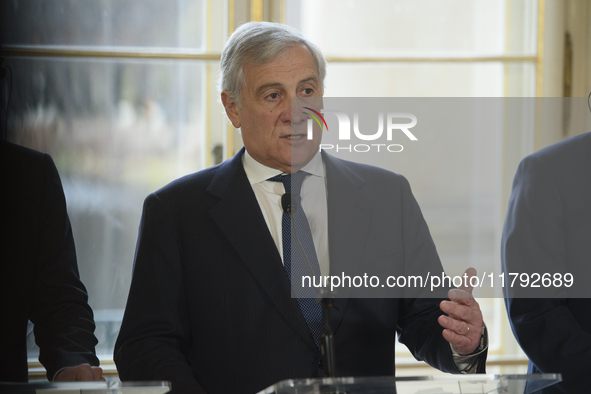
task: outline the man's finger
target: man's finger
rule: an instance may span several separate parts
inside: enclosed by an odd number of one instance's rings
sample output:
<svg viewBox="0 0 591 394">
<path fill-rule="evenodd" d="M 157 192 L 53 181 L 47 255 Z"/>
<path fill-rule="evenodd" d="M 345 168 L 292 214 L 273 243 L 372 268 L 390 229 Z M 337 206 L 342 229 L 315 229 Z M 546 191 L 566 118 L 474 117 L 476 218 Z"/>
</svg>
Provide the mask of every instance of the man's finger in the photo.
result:
<svg viewBox="0 0 591 394">
<path fill-rule="evenodd" d="M 476 349 L 480 341 L 482 326 L 472 324 L 466 321 L 458 320 L 445 316 L 441 316 L 437 319 L 439 323 L 444 329 L 442 333 L 444 337 L 458 353 L 463 355 L 471 353 Z"/>
<path fill-rule="evenodd" d="M 449 317 L 444 316 L 440 316 L 438 319 L 440 325 L 445 328 L 453 331 L 459 335 L 468 335 L 470 332 L 470 327 L 468 323 L 464 321 L 457 320 Z"/>
<path fill-rule="evenodd" d="M 92 370 L 90 364 L 83 364 L 73 367 L 72 367 L 76 374 L 76 379 L 74 380 L 81 381 L 90 381 L 94 380 Z"/>
<path fill-rule="evenodd" d="M 104 381 L 105 379 L 103 376 L 103 372 L 102 368 L 98 367 L 92 367 L 92 370 L 93 380 L 98 381 Z"/>
<path fill-rule="evenodd" d="M 55 378 L 55 381 L 83 381 L 102 380 L 102 369 L 95 367 L 91 367 L 90 364 L 85 363 L 76 366 L 64 368 Z M 100 371 L 95 372 L 94 368 L 98 368 Z M 99 374 L 97 379 L 95 374 Z"/>
<path fill-rule="evenodd" d="M 453 302 L 459 304 L 466 305 L 470 305 L 472 304 L 474 300 L 473 296 L 469 293 L 463 290 L 455 289 L 448 291 L 448 298 Z"/>
<path fill-rule="evenodd" d="M 442 333 L 443 336 L 452 346 L 460 355 L 464 355 L 472 353 L 476 347 L 472 342 L 467 336 L 460 335 L 449 329 L 445 329 Z"/>
<path fill-rule="evenodd" d="M 455 302 L 445 301 L 440 302 L 440 309 L 448 315 L 453 318 L 457 320 L 467 321 L 471 321 L 474 317 L 474 311 L 471 305 L 466 305 Z"/>
<path fill-rule="evenodd" d="M 463 276 L 462 285 L 457 289 L 462 290 L 468 292 L 471 296 L 473 288 L 470 283 L 470 279 L 478 274 L 475 268 L 471 267 L 465 271 Z"/>
</svg>

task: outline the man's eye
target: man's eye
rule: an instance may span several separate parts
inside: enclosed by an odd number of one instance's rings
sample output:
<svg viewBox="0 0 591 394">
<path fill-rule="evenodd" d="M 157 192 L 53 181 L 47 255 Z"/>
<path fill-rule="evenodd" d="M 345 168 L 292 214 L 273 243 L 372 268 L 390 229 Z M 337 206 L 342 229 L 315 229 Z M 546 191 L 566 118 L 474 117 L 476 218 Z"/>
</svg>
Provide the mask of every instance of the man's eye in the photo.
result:
<svg viewBox="0 0 591 394">
<path fill-rule="evenodd" d="M 267 98 L 272 99 L 273 99 L 273 100 L 278 98 L 279 96 L 279 94 L 277 93 L 272 93 L 268 95 Z"/>
<path fill-rule="evenodd" d="M 313 93 L 313 89 L 311 88 L 307 88 L 303 90 L 303 93 L 307 95 L 309 95 Z"/>
</svg>

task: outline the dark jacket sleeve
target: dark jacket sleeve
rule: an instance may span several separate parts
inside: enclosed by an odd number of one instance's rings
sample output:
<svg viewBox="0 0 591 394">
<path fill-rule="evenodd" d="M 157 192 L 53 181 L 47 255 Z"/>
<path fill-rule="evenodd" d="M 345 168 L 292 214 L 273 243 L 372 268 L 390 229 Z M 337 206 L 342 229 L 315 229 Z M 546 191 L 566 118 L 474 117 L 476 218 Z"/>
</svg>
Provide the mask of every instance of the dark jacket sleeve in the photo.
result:
<svg viewBox="0 0 591 394">
<path fill-rule="evenodd" d="M 524 159 L 520 165 L 515 177 L 502 239 L 502 263 L 505 272 L 563 272 L 569 257 L 567 253 L 568 231 L 564 213 L 564 200 L 561 196 L 562 189 L 558 187 L 552 173 L 544 161 L 535 156 Z M 588 361 L 591 357 L 591 334 L 584 329 L 573 312 L 572 305 L 586 300 L 569 300 L 565 292 L 559 289 L 544 298 L 521 298 L 509 293 L 506 299 L 506 306 L 512 329 L 520 345 L 538 371 L 546 373 L 561 373 L 564 381 L 552 387 L 566 393 L 587 392 L 586 382 L 591 372 L 591 365 Z M 588 314 L 588 303 L 583 312 Z"/>
<path fill-rule="evenodd" d="M 33 198 L 41 198 L 41 216 L 38 229 L 33 230 L 37 235 L 36 268 L 31 286 L 31 297 L 29 318 L 34 324 L 35 340 L 40 349 L 39 359 L 46 369 L 50 381 L 59 369 L 84 363 L 99 366 L 99 361 L 96 356 L 94 347 L 97 343 L 94 333 L 95 326 L 92 311 L 89 305 L 87 292 L 79 277 L 73 235 L 66 209 L 65 199 L 60 179 L 56 168 L 49 155 L 43 155 L 43 174 L 41 194 Z"/>
</svg>

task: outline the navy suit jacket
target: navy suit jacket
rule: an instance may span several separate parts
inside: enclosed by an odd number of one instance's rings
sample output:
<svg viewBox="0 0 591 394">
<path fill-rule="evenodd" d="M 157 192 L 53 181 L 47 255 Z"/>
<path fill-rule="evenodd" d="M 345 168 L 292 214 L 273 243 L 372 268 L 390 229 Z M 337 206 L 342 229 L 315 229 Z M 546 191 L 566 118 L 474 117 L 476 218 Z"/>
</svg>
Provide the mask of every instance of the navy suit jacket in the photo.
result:
<svg viewBox="0 0 591 394">
<path fill-rule="evenodd" d="M 283 379 L 323 376 L 319 353 L 295 299 L 290 298 L 290 285 L 280 257 L 243 168 L 242 151 L 233 158 L 219 165 L 182 178 L 147 197 L 141 222 L 132 283 L 124 318 L 115 350 L 115 360 L 122 380 L 164 379 L 172 381 L 174 392 L 213 393 L 253 393 Z M 327 183 L 330 260 L 332 273 L 339 261 L 357 261 L 361 270 L 377 260 L 388 261 L 394 273 L 414 272 L 414 267 L 427 266 L 441 273 L 441 266 L 426 224 L 407 182 L 403 177 L 381 169 L 343 161 L 324 155 Z M 415 356 L 445 371 L 458 372 L 438 322 L 440 299 L 349 299 L 336 299 L 331 321 L 335 337 L 337 371 L 340 376 L 394 375 L 394 348 L 396 331 Z"/>
<path fill-rule="evenodd" d="M 88 297 L 84 286 L 79 279 L 73 236 L 66 209 L 65 197 L 57 170 L 50 156 L 0 140 L 0 226 L 1 230 L 0 243 L 0 315 L 2 319 L 0 326 L 0 381 L 26 382 L 28 378 L 26 339 L 28 319 L 34 323 L 35 340 L 40 349 L 39 359 L 46 369 L 48 379 L 52 379 L 59 369 L 84 363 L 99 365 L 94 348 L 97 342 L 93 333 L 95 328 L 92 311 L 87 302 Z"/>
<path fill-rule="evenodd" d="M 591 302 L 581 290 L 589 294 L 591 247 L 591 133 L 585 133 L 541 150 L 525 158 L 521 163 L 516 174 L 503 233 L 502 246 L 503 269 L 507 272 L 522 272 L 526 270 L 534 270 L 539 273 L 572 273 L 575 285 L 582 286 L 575 290 L 563 288 L 554 291 L 551 298 L 539 298 L 535 299 L 513 298 L 506 299 L 506 305 L 512 328 L 518 342 L 530 359 L 529 373 L 562 373 L 563 382 L 544 390 L 540 393 L 582 393 L 590 391 L 588 380 L 591 374 Z"/>
</svg>

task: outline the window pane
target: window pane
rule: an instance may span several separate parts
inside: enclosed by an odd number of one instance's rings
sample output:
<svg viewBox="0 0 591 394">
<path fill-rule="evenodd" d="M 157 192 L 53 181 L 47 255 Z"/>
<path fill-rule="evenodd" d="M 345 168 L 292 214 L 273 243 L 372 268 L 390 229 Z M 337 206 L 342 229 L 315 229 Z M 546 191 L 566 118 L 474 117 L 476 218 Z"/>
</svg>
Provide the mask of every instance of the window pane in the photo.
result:
<svg viewBox="0 0 591 394">
<path fill-rule="evenodd" d="M 4 44 L 17 45 L 115 46 L 188 48 L 204 50 L 206 33 L 204 29 L 207 11 L 205 0 L 178 0 L 172 1 L 150 0 L 135 1 L 125 0 L 50 0 L 21 0 L 0 2 L 1 25 L 0 30 Z"/>
<path fill-rule="evenodd" d="M 507 2 L 503 0 L 450 0 L 441 2 L 429 0 L 393 0 L 389 1 L 377 0 L 301 0 L 286 2 L 286 23 L 299 29 L 324 50 L 326 56 L 445 56 L 506 55 L 535 55 L 536 19 L 537 0 L 522 0 Z M 508 37 L 514 44 L 508 45 Z"/>
<path fill-rule="evenodd" d="M 502 97 L 506 96 L 529 97 L 535 95 L 535 65 L 528 63 L 516 63 L 504 64 L 500 62 L 465 63 L 461 62 L 429 63 L 424 62 L 412 63 L 328 63 L 325 85 L 325 95 L 331 97 L 346 97 L 350 96 L 363 97 Z"/>
<path fill-rule="evenodd" d="M 159 60 L 144 61 L 81 59 L 29 59 L 9 59 L 14 72 L 13 97 L 9 119 L 9 138 L 20 144 L 51 154 L 60 172 L 75 240 L 80 274 L 90 296 L 90 304 L 95 312 L 99 354 L 111 355 L 128 294 L 139 221 L 144 198 L 150 193 L 177 178 L 205 167 L 207 113 L 204 101 L 207 88 L 207 66 L 206 62 Z"/>
<path fill-rule="evenodd" d="M 326 97 L 532 97 L 536 95 L 536 73 L 538 0 L 453 0 L 442 2 L 427 0 L 345 0 L 295 0 L 286 2 L 286 23 L 300 30 L 323 50 L 329 61 L 325 86 Z M 481 125 L 477 121 L 470 132 L 433 136 L 441 140 L 428 141 L 422 136 L 423 150 L 397 158 L 392 170 L 408 177 L 425 216 L 445 267 L 449 274 L 460 275 L 465 268 L 474 265 L 493 266 L 500 260 L 498 248 L 506 203 L 516 164 L 508 152 L 515 150 L 521 159 L 531 140 L 530 132 L 520 129 L 513 136 L 500 126 L 491 133 L 483 133 Z M 498 300 L 486 300 L 482 301 L 484 317 L 489 326 L 491 352 L 502 352 L 505 345 L 502 339 L 512 335 L 503 317 L 504 309 Z M 450 58 L 499 57 L 505 56 L 532 57 L 521 61 L 458 61 L 377 62 L 371 57 Z M 367 58 L 364 62 L 346 62 L 347 58 Z"/>
</svg>

